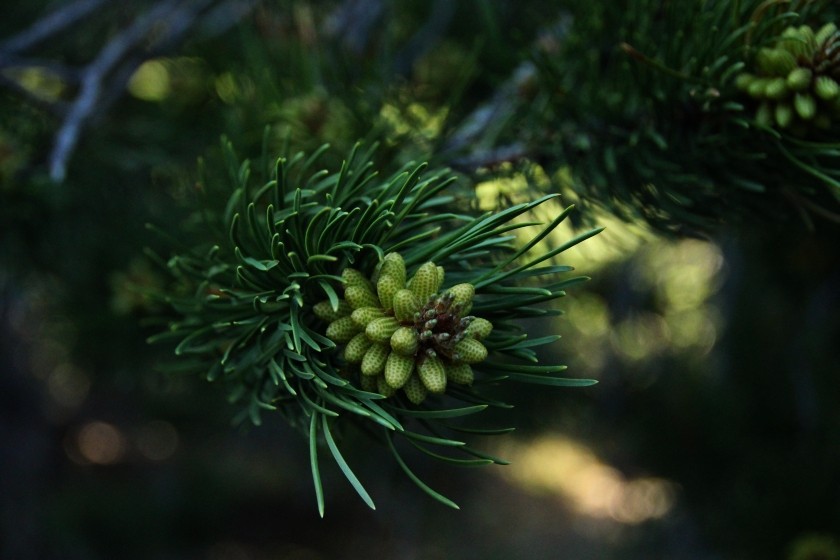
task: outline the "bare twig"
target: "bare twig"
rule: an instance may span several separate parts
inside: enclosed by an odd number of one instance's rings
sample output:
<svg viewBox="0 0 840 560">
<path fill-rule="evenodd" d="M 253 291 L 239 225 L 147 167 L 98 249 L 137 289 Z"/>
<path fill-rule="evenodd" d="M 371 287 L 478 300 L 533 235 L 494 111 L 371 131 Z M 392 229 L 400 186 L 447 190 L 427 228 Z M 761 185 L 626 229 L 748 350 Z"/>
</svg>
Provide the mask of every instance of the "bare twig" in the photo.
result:
<svg viewBox="0 0 840 560">
<path fill-rule="evenodd" d="M 527 157 L 530 153 L 526 145 L 520 142 L 515 142 L 508 145 L 494 147 L 482 150 L 476 150 L 466 156 L 454 159 L 450 161 L 451 166 L 455 169 L 461 170 L 465 172 L 472 172 L 480 168 L 495 168 L 503 163 L 516 161 Z"/>
<path fill-rule="evenodd" d="M 64 179 L 66 172 L 66 164 L 70 154 L 74 149 L 83 125 L 96 108 L 96 103 L 100 96 L 104 79 L 129 50 L 136 47 L 150 32 L 157 24 L 172 14 L 176 6 L 174 2 L 166 1 L 158 4 L 124 31 L 111 40 L 85 69 L 82 76 L 79 94 L 69 110 L 67 117 L 56 137 L 56 142 L 50 158 L 50 177 L 59 183 Z"/>
<path fill-rule="evenodd" d="M 209 37 L 215 36 L 225 32 L 238 23 L 259 5 L 259 0 L 230 0 L 212 8 L 202 18 L 199 27 L 199 31 L 202 36 Z"/>
<path fill-rule="evenodd" d="M 28 50 L 46 39 L 55 35 L 93 12 L 106 3 L 107 0 L 77 0 L 76 2 L 57 9 L 36 22 L 26 30 L 12 37 L 0 44 L 0 51 L 8 53 L 16 53 Z"/>
<path fill-rule="evenodd" d="M 45 68 L 67 83 L 78 84 L 78 92 L 71 102 L 60 101 L 50 102 L 40 98 L 7 76 L 0 74 L 0 85 L 26 98 L 28 102 L 42 107 L 63 118 L 49 160 L 50 177 L 57 182 L 63 181 L 69 159 L 76 147 L 83 129 L 96 114 L 100 114 L 123 94 L 126 84 L 135 71 L 145 60 L 171 50 L 194 28 L 207 35 L 219 34 L 234 25 L 256 5 L 257 0 L 160 0 L 124 29 L 108 40 L 93 60 L 83 67 L 73 68 L 54 61 L 25 57 L 19 54 L 60 33 L 107 3 L 106 0 L 77 0 L 47 15 L 26 30 L 0 44 L 0 68 Z"/>
<path fill-rule="evenodd" d="M 523 95 L 537 78 L 537 69 L 532 61 L 524 61 L 516 67 L 506 81 L 496 88 L 492 97 L 468 114 L 452 131 L 441 148 L 441 153 L 446 161 L 455 167 L 466 172 L 474 171 L 478 167 L 496 166 L 501 163 L 519 160 L 533 155 L 534 146 L 522 141 L 511 141 L 500 145 L 499 138 L 500 133 L 528 100 L 528 95 Z M 563 15 L 556 21 L 542 30 L 534 43 L 534 47 L 544 51 L 556 49 L 558 44 L 567 34 L 571 25 L 570 15 Z"/>
<path fill-rule="evenodd" d="M 146 60 L 159 56 L 175 48 L 187 33 L 191 31 L 205 37 L 210 37 L 223 33 L 236 24 L 258 4 L 257 0 L 230 0 L 211 7 L 212 2 L 201 2 L 188 6 L 168 17 L 166 33 L 156 36 L 156 41 L 143 51 L 133 50 L 111 74 L 108 83 L 97 104 L 97 113 L 101 114 L 124 94 L 126 84 L 139 66 Z"/>
<path fill-rule="evenodd" d="M 518 66 L 509 79 L 497 89 L 492 98 L 471 112 L 450 135 L 443 147 L 442 152 L 455 168 L 469 171 L 479 167 L 496 165 L 505 161 L 512 161 L 528 156 L 528 150 L 521 141 L 499 146 L 495 141 L 500 127 L 511 118 L 523 101 L 520 94 L 523 85 L 534 78 L 536 70 L 531 62 L 524 62 Z M 467 149 L 471 151 L 467 154 L 461 155 Z"/>
</svg>

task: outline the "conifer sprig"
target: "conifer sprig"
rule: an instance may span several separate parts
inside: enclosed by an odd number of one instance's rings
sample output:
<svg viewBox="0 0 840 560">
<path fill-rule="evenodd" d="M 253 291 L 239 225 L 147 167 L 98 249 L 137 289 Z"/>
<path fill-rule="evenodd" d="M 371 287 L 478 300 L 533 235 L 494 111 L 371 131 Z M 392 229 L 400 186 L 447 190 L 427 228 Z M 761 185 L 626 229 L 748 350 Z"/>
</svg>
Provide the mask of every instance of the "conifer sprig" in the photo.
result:
<svg viewBox="0 0 840 560">
<path fill-rule="evenodd" d="M 456 180 L 445 170 L 429 172 L 424 165 L 408 164 L 392 175 L 381 176 L 372 169 L 373 147 L 356 146 L 338 171 L 315 170 L 323 149 L 308 157 L 302 153 L 278 158 L 264 180 L 257 180 L 248 161 L 239 162 L 228 142 L 223 144 L 231 192 L 225 209 L 216 212 L 208 207 L 200 213 L 200 240 L 193 249 L 172 256 L 165 263 L 177 282 L 165 297 L 176 314 L 166 329 L 151 341 L 173 341 L 180 371 L 191 371 L 226 386 L 231 401 L 241 405 L 236 420 L 260 424 L 264 411 L 278 412 L 309 437 L 313 477 L 320 514 L 325 509 L 317 454 L 324 444 L 350 483 L 371 508 L 372 500 L 338 448 L 334 431 L 350 422 L 385 430 L 385 440 L 397 463 L 425 492 L 448 505 L 455 504 L 425 485 L 410 470 L 395 447 L 393 436 L 401 436 L 420 451 L 450 463 L 469 465 L 501 462 L 455 438 L 457 419 L 505 404 L 483 396 L 479 387 L 511 380 L 555 386 L 585 386 L 594 381 L 558 377 L 564 366 L 538 364 L 536 349 L 557 339 L 552 336 L 529 339 L 517 320 L 557 313 L 541 304 L 563 296 L 565 289 L 587 278 L 561 278 L 572 268 L 550 264 L 554 256 L 601 231 L 596 228 L 536 257 L 528 251 L 567 218 L 568 210 L 549 223 L 524 247 L 515 247 L 513 233 L 536 223 L 527 220 L 528 213 L 556 196 L 516 205 L 494 214 L 452 211 L 463 204 L 446 190 Z M 423 320 L 413 324 L 401 310 L 403 324 L 413 337 L 432 337 L 438 342 L 419 342 L 426 353 L 445 352 L 437 361 L 417 356 L 418 369 L 426 386 L 440 389 L 423 399 L 369 385 L 355 363 L 372 344 L 385 344 L 397 327 L 354 345 L 353 309 L 394 315 L 395 293 L 427 273 L 435 275 L 444 270 L 447 279 L 414 290 L 432 299 L 418 310 L 444 322 L 451 331 L 444 334 Z M 361 366 L 378 375 L 389 351 L 375 352 Z M 400 369 L 409 364 L 388 364 L 392 383 L 417 383 Z M 354 283 L 388 275 L 389 279 L 372 290 L 353 292 Z M 391 287 L 390 275 L 399 276 L 388 260 L 399 254 L 402 277 Z M 440 366 L 455 384 L 446 389 L 436 384 Z M 405 339 L 395 347 L 414 357 Z M 373 298 L 380 308 L 365 305 L 365 298 Z M 482 320 L 464 318 L 466 311 Z"/>
<path fill-rule="evenodd" d="M 836 7 L 825 1 L 776 2 L 757 0 L 738 2 L 693 2 L 664 4 L 654 0 L 622 1 L 616 4 L 581 3 L 572 8 L 574 19 L 568 30 L 547 48 L 537 48 L 534 55 L 540 85 L 534 98 L 529 99 L 520 137 L 532 136 L 534 159 L 567 167 L 574 177 L 574 195 L 594 204 L 604 203 L 630 220 L 642 218 L 664 230 L 708 233 L 726 224 L 804 219 L 808 226 L 815 217 L 840 220 L 840 162 L 836 148 L 837 125 L 836 100 Z"/>
</svg>

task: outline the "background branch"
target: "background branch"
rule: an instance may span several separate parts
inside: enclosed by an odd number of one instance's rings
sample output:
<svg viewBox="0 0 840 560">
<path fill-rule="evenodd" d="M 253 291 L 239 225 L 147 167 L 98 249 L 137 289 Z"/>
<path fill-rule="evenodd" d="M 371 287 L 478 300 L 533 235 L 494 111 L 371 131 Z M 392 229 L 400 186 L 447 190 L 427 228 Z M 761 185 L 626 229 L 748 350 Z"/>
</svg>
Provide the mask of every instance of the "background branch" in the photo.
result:
<svg viewBox="0 0 840 560">
<path fill-rule="evenodd" d="M 0 52 L 9 53 L 15 53 L 27 50 L 48 38 L 52 37 L 93 12 L 105 4 L 107 0 L 79 0 L 75 2 L 62 7 L 46 15 L 24 31 L 14 36 L 0 44 Z"/>
<path fill-rule="evenodd" d="M 122 96 L 127 82 L 139 66 L 147 60 L 171 51 L 192 31 L 213 35 L 223 32 L 247 15 L 258 2 L 251 0 L 232 0 L 224 2 L 217 0 L 162 0 L 153 5 L 143 14 L 107 41 L 96 56 L 85 66 L 78 68 L 68 67 L 56 61 L 25 57 L 19 54 L 60 33 L 104 5 L 103 0 L 80 0 L 49 13 L 25 31 L 0 44 L 0 72 L 5 68 L 45 68 L 66 82 L 79 84 L 75 98 L 69 102 L 44 100 L 8 76 L 0 73 L 0 85 L 25 98 L 30 102 L 61 116 L 63 120 L 56 134 L 54 144 L 48 162 L 50 178 L 61 183 L 66 175 L 67 166 L 85 127 L 94 116 L 102 113 Z"/>
</svg>

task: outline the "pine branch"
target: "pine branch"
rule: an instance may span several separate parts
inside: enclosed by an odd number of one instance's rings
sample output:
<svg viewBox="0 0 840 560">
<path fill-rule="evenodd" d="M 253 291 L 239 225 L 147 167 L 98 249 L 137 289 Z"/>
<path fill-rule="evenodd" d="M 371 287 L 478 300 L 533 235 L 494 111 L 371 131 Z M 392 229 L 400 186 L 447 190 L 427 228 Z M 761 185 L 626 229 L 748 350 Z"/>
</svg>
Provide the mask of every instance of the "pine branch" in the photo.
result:
<svg viewBox="0 0 840 560">
<path fill-rule="evenodd" d="M 454 181 L 445 170 L 428 171 L 426 165 L 407 164 L 392 175 L 380 176 L 372 170 L 373 148 L 355 147 L 338 171 L 313 171 L 324 149 L 308 157 L 302 153 L 279 157 L 271 170 L 238 162 L 229 143 L 224 144 L 228 181 L 215 176 L 201 188 L 211 202 L 230 194 L 224 210 L 202 213 L 207 229 L 199 232 L 195 249 L 161 260 L 181 287 L 157 296 L 175 311 L 168 330 L 152 338 L 152 342 L 173 342 L 184 368 L 212 381 L 223 381 L 240 409 L 237 419 L 259 424 L 264 411 L 277 411 L 309 437 L 313 477 L 320 513 L 324 502 L 319 467 L 319 443 L 323 435 L 337 464 L 365 502 L 372 507 L 372 501 L 336 446 L 330 426 L 359 425 L 364 429 L 378 427 L 388 443 L 392 437 L 408 438 L 419 451 L 449 463 L 467 466 L 496 462 L 449 436 L 451 419 L 479 414 L 490 406 L 507 406 L 482 395 L 472 387 L 506 380 L 560 387 L 592 385 L 593 381 L 559 377 L 565 366 L 540 364 L 533 349 L 557 341 L 556 335 L 530 339 L 516 321 L 531 316 L 537 305 L 563 297 L 567 288 L 587 278 L 556 279 L 571 268 L 539 265 L 601 231 L 594 229 L 548 251 L 532 253 L 567 217 L 571 208 L 548 223 L 532 222 L 532 213 L 557 195 L 512 206 L 495 214 L 453 213 L 447 189 Z M 510 248 L 511 233 L 536 224 L 542 227 L 529 244 L 517 249 Z M 395 460 L 420 488 L 443 503 L 452 504 L 419 480 L 392 446 Z M 431 451 L 427 446 L 440 446 L 472 456 L 466 459 Z M 492 427 L 487 433 L 504 433 Z"/>
</svg>

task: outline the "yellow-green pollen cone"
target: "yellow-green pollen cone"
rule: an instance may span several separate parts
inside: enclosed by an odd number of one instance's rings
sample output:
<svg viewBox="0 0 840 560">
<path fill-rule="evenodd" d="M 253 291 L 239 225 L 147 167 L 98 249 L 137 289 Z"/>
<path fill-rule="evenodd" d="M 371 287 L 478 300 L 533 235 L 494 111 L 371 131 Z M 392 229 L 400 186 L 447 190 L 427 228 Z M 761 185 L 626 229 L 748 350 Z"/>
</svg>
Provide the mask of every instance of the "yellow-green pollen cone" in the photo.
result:
<svg viewBox="0 0 840 560">
<path fill-rule="evenodd" d="M 492 322 L 468 314 L 472 307 L 475 290 L 473 284 L 463 283 L 441 289 L 446 272 L 432 261 L 423 264 L 408 278 L 404 259 L 397 253 L 388 253 L 376 268 L 370 279 L 357 270 L 348 267 L 341 274 L 344 284 L 344 299 L 339 300 L 337 308 L 327 301 L 316 304 L 313 309 L 316 316 L 327 323 L 326 335 L 336 343 L 345 345 L 343 351 L 344 359 L 351 367 L 347 369 L 358 373 L 360 387 L 390 397 L 401 391 L 411 403 L 420 404 L 428 395 L 444 393 L 448 384 L 470 385 L 475 377 L 471 365 L 485 360 L 489 352 L 482 341 L 492 332 Z"/>
<path fill-rule="evenodd" d="M 827 129 L 840 118 L 840 31 L 834 23 L 828 23 L 816 31 L 806 25 L 786 28 L 773 46 L 760 48 L 756 53 L 754 71 L 740 74 L 735 79 L 736 87 L 758 102 L 754 120 L 761 125 L 802 133 L 811 128 Z"/>
</svg>

